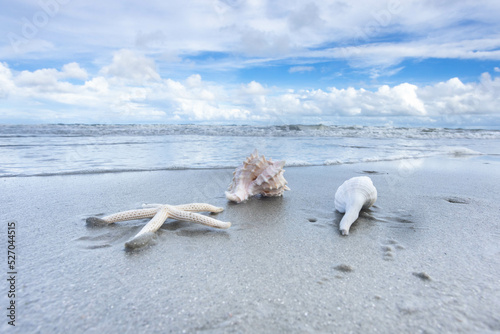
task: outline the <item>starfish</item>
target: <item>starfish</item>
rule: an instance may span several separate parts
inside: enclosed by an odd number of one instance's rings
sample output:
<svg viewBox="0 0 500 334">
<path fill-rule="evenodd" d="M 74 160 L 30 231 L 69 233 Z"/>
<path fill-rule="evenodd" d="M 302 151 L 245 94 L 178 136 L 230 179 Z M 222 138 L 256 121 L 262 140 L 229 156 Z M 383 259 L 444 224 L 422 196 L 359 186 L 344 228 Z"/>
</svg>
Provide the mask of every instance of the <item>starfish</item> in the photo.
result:
<svg viewBox="0 0 500 334">
<path fill-rule="evenodd" d="M 88 225 L 107 225 L 115 222 L 139 219 L 148 218 L 152 218 L 134 237 L 125 243 L 125 246 L 129 248 L 136 248 L 144 246 L 151 240 L 155 233 L 169 217 L 174 219 L 188 221 L 218 228 L 226 229 L 231 226 L 231 222 L 223 222 L 194 212 L 206 211 L 216 213 L 222 212 L 223 208 L 203 203 L 191 203 L 193 204 L 176 205 L 176 206 L 165 204 L 144 204 L 143 209 L 131 210 L 117 213 L 100 218 L 94 217 L 89 217 L 86 221 Z"/>
</svg>

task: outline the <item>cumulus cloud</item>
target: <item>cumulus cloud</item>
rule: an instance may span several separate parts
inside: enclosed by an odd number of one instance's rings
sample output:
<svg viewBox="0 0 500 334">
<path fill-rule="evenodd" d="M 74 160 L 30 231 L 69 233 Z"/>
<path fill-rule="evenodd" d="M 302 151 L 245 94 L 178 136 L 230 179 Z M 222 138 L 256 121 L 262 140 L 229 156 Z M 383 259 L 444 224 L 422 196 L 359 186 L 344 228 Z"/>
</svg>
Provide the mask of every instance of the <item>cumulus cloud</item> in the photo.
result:
<svg viewBox="0 0 500 334">
<path fill-rule="evenodd" d="M 62 67 L 61 76 L 63 78 L 74 79 L 78 79 L 83 80 L 87 79 L 88 75 L 87 71 L 81 68 L 79 64 L 75 62 L 70 63 L 66 64 Z"/>
<path fill-rule="evenodd" d="M 52 68 L 41 69 L 33 71 L 23 71 L 18 74 L 15 79 L 15 83 L 20 86 L 29 87 L 34 87 L 45 91 L 63 89 L 67 86 L 65 82 L 58 81 L 61 79 L 76 79 L 85 80 L 88 76 L 87 72 L 79 66 L 79 64 L 74 62 L 63 65 L 62 70 L 59 70 Z"/>
<path fill-rule="evenodd" d="M 486 114 L 499 115 L 498 105 L 500 105 L 500 78 L 492 79 L 489 73 L 483 73 L 479 82 L 463 84 L 458 78 L 453 78 L 445 82 L 442 82 L 432 86 L 423 87 L 420 94 L 421 98 L 426 102 L 426 107 L 434 116 L 439 115 L 482 115 Z"/>
<path fill-rule="evenodd" d="M 128 49 L 123 49 L 114 53 L 112 63 L 109 65 L 102 68 L 100 72 L 104 75 L 129 80 L 135 83 L 140 84 L 147 82 L 156 81 L 160 80 L 160 75 L 158 74 L 154 60 L 146 57 L 138 53 Z"/>
<path fill-rule="evenodd" d="M 251 96 L 259 95 L 263 95 L 268 94 L 269 90 L 265 88 L 259 83 L 255 81 L 252 81 L 249 83 L 241 86 L 240 93 Z"/>
<path fill-rule="evenodd" d="M 23 71 L 17 76 L 15 80 L 16 84 L 20 86 L 35 87 L 45 88 L 49 89 L 57 85 L 58 81 L 59 72 L 55 69 L 41 69 L 33 72 L 29 71 Z"/>
<path fill-rule="evenodd" d="M 10 69 L 6 63 L 4 63 L 0 62 L 0 99 L 3 98 L 5 99 L 15 88 L 15 85 L 12 79 L 12 74 Z"/>
<path fill-rule="evenodd" d="M 143 121 L 147 122 L 234 121 L 248 122 L 280 120 L 288 123 L 303 122 L 311 117 L 317 120 L 345 117 L 389 118 L 402 116 L 424 119 L 428 122 L 444 117 L 467 117 L 471 116 L 498 117 L 500 101 L 500 77 L 493 78 L 489 73 L 485 73 L 475 82 L 464 83 L 458 77 L 431 85 L 419 86 L 405 82 L 391 86 L 383 85 L 371 90 L 360 88 L 288 89 L 267 86 L 255 81 L 234 85 L 227 85 L 203 80 L 202 75 L 194 74 L 182 80 L 163 78 L 156 72 L 152 81 L 148 73 L 140 74 L 140 69 L 152 70 L 155 64 L 142 55 L 122 51 L 113 58 L 110 64 L 103 67 L 95 76 L 91 76 L 77 63 L 66 64 L 60 69 L 48 68 L 31 71 L 14 72 L 6 63 L 0 63 L 0 98 L 12 105 L 22 106 L 29 104 L 33 111 L 29 119 L 51 119 L 55 121 L 62 119 L 72 119 L 80 121 L 99 122 Z M 120 70 L 130 69 L 126 76 Z M 83 81 L 68 81 L 68 79 L 79 79 Z M 67 110 L 71 110 L 72 116 L 68 115 Z M 128 66 L 124 59 L 130 60 Z"/>
<path fill-rule="evenodd" d="M 189 76 L 184 82 L 175 81 L 170 79 L 164 80 L 164 84 L 160 86 L 155 96 L 156 99 L 165 99 L 169 101 L 175 119 L 194 120 L 200 121 L 209 120 L 244 120 L 248 118 L 250 112 L 241 108 L 241 107 L 231 103 L 228 93 L 223 87 L 202 81 L 201 76 L 197 74 Z"/>
</svg>

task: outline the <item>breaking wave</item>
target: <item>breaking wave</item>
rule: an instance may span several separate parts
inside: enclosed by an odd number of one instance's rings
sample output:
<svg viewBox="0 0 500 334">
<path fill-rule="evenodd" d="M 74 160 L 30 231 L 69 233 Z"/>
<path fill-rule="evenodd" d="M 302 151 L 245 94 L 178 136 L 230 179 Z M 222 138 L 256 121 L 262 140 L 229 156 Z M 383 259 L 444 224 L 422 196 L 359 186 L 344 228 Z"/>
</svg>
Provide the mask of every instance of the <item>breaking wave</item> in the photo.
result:
<svg viewBox="0 0 500 334">
<path fill-rule="evenodd" d="M 330 126 L 321 124 L 317 125 L 284 125 L 262 126 L 238 125 L 175 125 L 153 124 L 125 125 L 114 125 L 64 124 L 45 124 L 41 125 L 0 125 L 0 137 L 54 136 L 79 137 L 126 136 L 157 136 L 180 135 L 225 136 L 266 137 L 333 137 L 384 138 L 429 139 L 500 139 L 500 130 L 464 129 L 430 128 L 413 128 L 369 126 Z"/>
</svg>

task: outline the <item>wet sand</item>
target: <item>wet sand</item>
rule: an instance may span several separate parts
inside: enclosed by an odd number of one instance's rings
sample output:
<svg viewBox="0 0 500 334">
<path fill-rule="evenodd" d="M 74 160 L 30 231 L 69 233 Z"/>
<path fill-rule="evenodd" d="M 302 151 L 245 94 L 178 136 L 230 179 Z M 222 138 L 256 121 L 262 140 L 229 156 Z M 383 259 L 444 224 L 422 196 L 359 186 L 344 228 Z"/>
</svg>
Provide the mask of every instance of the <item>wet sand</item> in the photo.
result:
<svg viewBox="0 0 500 334">
<path fill-rule="evenodd" d="M 155 332 L 262 333 L 291 332 L 364 333 L 372 332 L 491 333 L 500 331 L 500 161 L 483 157 L 397 161 L 335 166 L 286 168 L 285 176 L 291 189 L 281 198 L 252 199 L 242 204 L 227 203 L 223 193 L 231 179 L 232 170 L 188 170 L 0 179 L 4 250 L 6 246 L 6 223 L 17 222 L 17 309 L 16 330 L 20 332 L 61 333 L 116 333 Z M 124 243 L 138 232 L 148 220 L 123 222 L 104 227 L 88 227 L 84 220 L 90 216 L 103 215 L 140 207 L 143 202 L 176 204 L 203 202 L 224 207 L 225 211 L 212 217 L 234 224 L 226 231 L 190 223 L 167 220 L 150 245 L 136 251 L 125 251 Z M 351 228 L 349 236 L 341 236 L 337 227 L 342 215 L 334 210 L 334 192 L 345 179 L 361 175 L 371 176 L 380 197 L 373 208 L 363 213 Z M 0 329 L 5 333 L 12 330 L 4 317 Z M 9 303 L 5 292 L 0 299 L 3 310 Z"/>
</svg>

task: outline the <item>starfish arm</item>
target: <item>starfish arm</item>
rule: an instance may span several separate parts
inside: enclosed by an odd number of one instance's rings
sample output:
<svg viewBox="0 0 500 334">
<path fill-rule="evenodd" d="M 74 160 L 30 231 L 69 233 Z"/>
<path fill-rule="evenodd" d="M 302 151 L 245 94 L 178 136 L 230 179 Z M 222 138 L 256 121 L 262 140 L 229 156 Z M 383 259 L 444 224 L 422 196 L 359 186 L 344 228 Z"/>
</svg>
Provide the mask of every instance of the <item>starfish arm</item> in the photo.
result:
<svg viewBox="0 0 500 334">
<path fill-rule="evenodd" d="M 209 226 L 219 228 L 225 229 L 231 226 L 231 222 L 223 222 L 203 215 L 195 213 L 179 210 L 177 207 L 167 206 L 168 211 L 170 217 L 179 220 L 189 221 Z"/>
<path fill-rule="evenodd" d="M 165 207 L 161 207 L 150 221 L 131 239 L 125 243 L 126 247 L 135 248 L 143 246 L 149 242 L 154 235 L 155 232 L 161 227 L 168 217 L 170 211 Z"/>
<path fill-rule="evenodd" d="M 159 208 L 155 208 L 143 209 L 131 210 L 117 213 L 107 216 L 100 218 L 109 223 L 113 223 L 121 221 L 133 220 L 137 219 L 150 218 L 154 216 L 157 212 Z"/>
<path fill-rule="evenodd" d="M 202 212 L 206 211 L 214 213 L 219 213 L 223 211 L 224 210 L 223 208 L 204 203 L 194 203 L 190 204 L 178 205 L 174 206 L 174 207 L 179 210 L 191 212 Z"/>
</svg>

